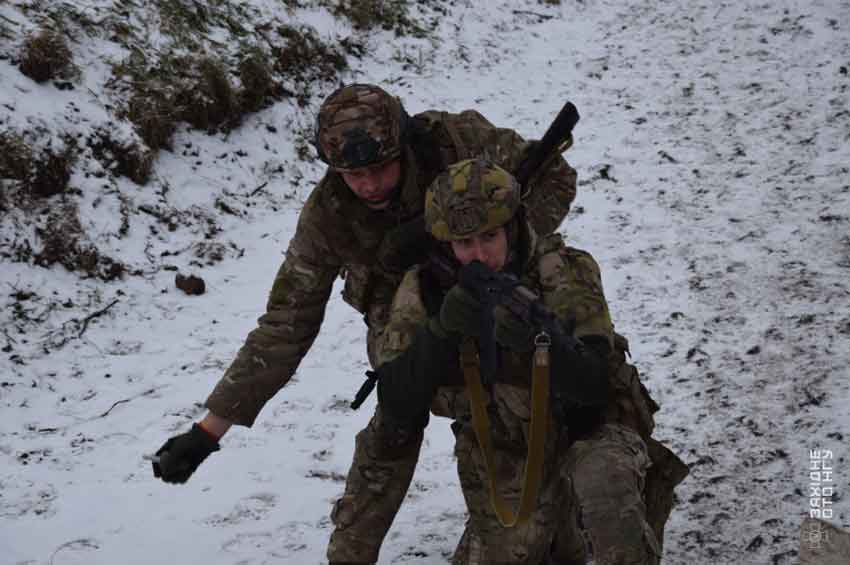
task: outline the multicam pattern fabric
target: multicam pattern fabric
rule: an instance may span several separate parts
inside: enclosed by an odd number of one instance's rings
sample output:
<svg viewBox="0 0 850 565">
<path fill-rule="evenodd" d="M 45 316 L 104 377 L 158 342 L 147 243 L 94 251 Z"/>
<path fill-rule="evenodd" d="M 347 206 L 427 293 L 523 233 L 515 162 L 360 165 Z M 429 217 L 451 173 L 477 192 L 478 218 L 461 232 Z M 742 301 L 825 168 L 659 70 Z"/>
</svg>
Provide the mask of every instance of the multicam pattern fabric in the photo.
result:
<svg viewBox="0 0 850 565">
<path fill-rule="evenodd" d="M 315 137 L 322 158 L 330 165 L 340 171 L 382 163 L 399 156 L 402 149 L 401 133 L 406 119 L 401 102 L 377 86 L 364 84 L 356 84 L 343 87 L 330 95 L 323 104 L 317 117 Z"/>
<path fill-rule="evenodd" d="M 491 230 L 507 223 L 515 214 L 520 204 L 520 188 L 516 180 L 501 167 L 480 159 L 467 159 L 451 165 L 445 173 L 439 175 L 426 194 L 425 213 L 427 229 L 437 240 L 448 241 L 462 239 Z"/>
<path fill-rule="evenodd" d="M 237 424 L 251 426 L 264 406 L 290 379 L 318 333 L 335 278 L 344 277 L 343 299 L 364 316 L 368 330 L 367 345 L 370 362 L 375 366 L 386 342 L 382 334 L 401 275 L 384 271 L 376 262 L 377 251 L 388 229 L 423 212 L 425 190 L 444 167 L 461 159 L 481 156 L 514 171 L 532 145 L 510 129 L 496 127 L 474 109 L 456 114 L 431 110 L 410 118 L 410 142 L 399 151 L 405 178 L 395 201 L 384 211 L 371 210 L 348 189 L 337 170 L 329 170 L 307 200 L 268 299 L 266 311 L 205 403 L 210 411 Z M 358 438 L 345 492 L 333 511 L 335 528 L 327 554 L 332 562 L 375 562 L 381 543 L 403 499 L 418 458 L 420 437 L 395 436 L 377 412 Z M 540 233 L 552 233 L 565 218 L 576 195 L 576 171 L 559 155 L 553 157 L 531 181 L 531 193 L 524 201 L 529 222 Z M 360 385 L 362 375 L 352 375 L 352 386 Z"/>
<path fill-rule="evenodd" d="M 289 381 L 318 333 L 335 278 L 342 276 L 345 280 L 343 299 L 363 315 L 368 327 L 367 343 L 373 365 L 393 296 L 402 276 L 386 272 L 376 263 L 377 249 L 389 229 L 423 212 L 425 191 L 441 169 L 423 148 L 407 146 L 401 152 L 404 180 L 396 199 L 386 210 L 376 211 L 369 208 L 353 194 L 336 171 L 329 170 L 311 194 L 301 212 L 296 230 L 270 293 L 266 309 L 234 360 L 205 402 L 208 409 L 217 415 L 242 425 L 251 426 L 265 403 Z M 518 165 L 530 145 L 512 130 L 495 127 L 477 112 L 469 110 L 459 114 L 431 111 L 414 116 L 415 129 L 424 131 L 441 163 L 454 163 L 460 156 L 481 155 L 493 160 L 508 170 Z M 550 233 L 563 221 L 575 196 L 577 174 L 559 155 L 534 180 L 534 188 L 526 202 L 530 222 L 540 233 Z M 352 384 L 360 383 L 360 375 L 353 375 Z"/>
<path fill-rule="evenodd" d="M 635 431 L 617 424 L 607 424 L 580 441 L 572 442 L 568 430 L 551 422 L 547 437 L 544 480 L 536 512 L 526 524 L 512 529 L 503 528 L 491 508 L 487 475 L 471 422 L 469 403 L 464 386 L 459 384 L 440 387 L 432 405 L 432 414 L 452 418 L 459 477 L 469 513 L 469 522 L 452 563 L 459 565 L 518 563 L 537 565 L 547 561 L 554 546 L 558 563 L 583 563 L 586 556 L 585 536 L 590 541 L 597 564 L 657 564 L 660 552 L 654 531 L 647 523 L 643 492 L 649 460 L 645 444 Z M 602 336 L 613 341 L 613 329 L 602 289 L 598 265 L 589 253 L 566 247 L 559 235 L 540 238 L 528 262 L 524 282 L 541 293 L 547 305 L 561 317 L 576 316 L 576 334 Z M 527 447 L 530 412 L 530 363 L 527 356 L 508 354 L 489 396 L 492 408 L 489 412 L 502 496 L 516 507 L 519 501 Z M 415 330 L 427 320 L 418 270 L 408 271 L 395 297 L 378 361 L 387 362 L 408 348 Z M 386 501 L 373 502 L 387 514 L 395 515 L 397 494 Z M 411 472 L 403 467 L 413 459 L 396 458 L 393 476 L 405 476 Z M 376 461 L 355 460 L 355 467 L 375 465 Z M 376 550 L 367 556 L 377 558 Z M 328 554 L 341 561 L 339 554 Z"/>
</svg>

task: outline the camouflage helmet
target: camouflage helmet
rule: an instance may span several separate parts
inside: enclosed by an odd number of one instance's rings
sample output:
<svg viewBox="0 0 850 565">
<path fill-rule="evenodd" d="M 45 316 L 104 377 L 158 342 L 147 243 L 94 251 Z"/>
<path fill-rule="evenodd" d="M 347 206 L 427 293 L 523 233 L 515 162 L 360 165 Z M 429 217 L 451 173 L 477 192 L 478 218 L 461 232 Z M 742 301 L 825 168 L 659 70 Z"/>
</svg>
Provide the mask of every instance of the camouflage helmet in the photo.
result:
<svg viewBox="0 0 850 565">
<path fill-rule="evenodd" d="M 336 90 L 323 103 L 316 118 L 314 143 L 321 159 L 336 170 L 348 170 L 383 163 L 399 156 L 403 145 L 402 137 L 407 117 L 400 100 L 375 85 L 363 84 L 352 84 Z"/>
<path fill-rule="evenodd" d="M 484 159 L 466 159 L 453 164 L 435 179 L 426 192 L 425 205 L 425 218 L 428 231 L 437 239 L 443 241 L 457 240 L 483 233 L 508 223 L 520 207 L 520 187 L 515 178 L 502 168 Z"/>
</svg>

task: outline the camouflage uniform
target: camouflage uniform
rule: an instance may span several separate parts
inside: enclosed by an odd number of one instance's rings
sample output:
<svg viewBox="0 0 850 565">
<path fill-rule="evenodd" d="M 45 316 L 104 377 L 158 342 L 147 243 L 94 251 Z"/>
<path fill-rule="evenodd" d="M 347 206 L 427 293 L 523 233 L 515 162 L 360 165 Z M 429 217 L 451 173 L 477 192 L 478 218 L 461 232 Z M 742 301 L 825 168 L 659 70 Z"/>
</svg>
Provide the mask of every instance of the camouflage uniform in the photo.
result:
<svg viewBox="0 0 850 565">
<path fill-rule="evenodd" d="M 544 480 L 536 511 L 528 522 L 513 528 L 503 528 L 490 507 L 489 480 L 471 423 L 469 403 L 461 376 L 455 377 L 458 386 L 441 386 L 431 407 L 432 414 L 452 418 L 458 471 L 469 514 L 469 524 L 453 560 L 453 564 L 542 563 L 585 563 L 585 536 L 592 548 L 597 565 L 657 563 L 661 552 L 656 534 L 647 519 L 643 492 L 650 461 L 644 441 L 635 430 L 615 422 L 606 423 L 576 441 L 573 431 L 550 422 L 547 438 Z M 569 312 L 577 317 L 575 336 L 606 336 L 613 342 L 615 336 L 602 290 L 598 266 L 589 253 L 566 247 L 558 234 L 540 239 L 528 263 L 522 283 L 540 293 L 548 307 L 564 318 Z M 492 407 L 489 414 L 502 497 L 516 507 L 519 502 L 527 446 L 530 403 L 531 354 L 504 353 L 503 364 L 489 398 Z M 390 361 L 408 347 L 418 327 L 428 320 L 419 269 L 407 273 L 396 295 L 384 339 L 380 362 Z"/>
<path fill-rule="evenodd" d="M 364 316 L 368 331 L 369 356 L 374 365 L 374 345 L 386 321 L 388 309 L 401 276 L 384 271 L 376 262 L 377 251 L 386 231 L 423 212 L 424 191 L 442 167 L 466 155 L 488 155 L 509 170 L 517 166 L 529 145 L 515 131 L 495 127 L 476 111 L 469 110 L 456 114 L 428 111 L 412 117 L 417 136 L 402 152 L 403 181 L 396 199 L 386 210 L 371 210 L 351 192 L 337 171 L 329 170 L 310 195 L 301 212 L 295 233 L 286 252 L 286 258 L 275 278 L 266 309 L 235 359 L 206 401 L 206 405 L 214 414 L 250 427 L 266 402 L 288 382 L 318 333 L 334 280 L 339 276 L 345 280 L 343 299 Z M 559 156 L 535 181 L 527 203 L 531 223 L 544 233 L 554 231 L 564 219 L 575 196 L 576 172 Z"/>
<path fill-rule="evenodd" d="M 503 170 L 484 160 L 468 160 L 453 165 L 432 184 L 426 196 L 426 220 L 429 232 L 440 241 L 458 243 L 461 250 L 493 240 L 494 229 L 504 225 L 507 247 L 492 247 L 489 255 L 463 253 L 467 260 L 486 256 L 522 278 L 522 284 L 540 296 L 544 304 L 562 321 L 572 320 L 572 334 L 584 342 L 584 354 L 552 342 L 552 387 L 561 396 L 553 397 L 559 415 L 548 420 L 543 463 L 543 482 L 531 519 L 506 529 L 491 507 L 488 469 L 475 430 L 475 420 L 457 356 L 450 352 L 459 346 L 450 332 L 476 336 L 480 328 L 470 317 L 482 305 L 458 284 L 449 289 L 426 268 L 409 271 L 395 297 L 379 354 L 380 397 L 388 414 L 414 429 L 421 424 L 415 416 L 427 407 L 419 399 L 430 401 L 432 414 L 453 418 L 459 476 L 470 517 L 453 561 L 458 564 L 527 563 L 584 563 L 588 544 L 598 565 L 653 564 L 660 560 L 663 528 L 671 508 L 673 488 L 688 472 L 679 459 L 651 437 L 655 405 L 625 357 L 629 344 L 614 331 L 604 296 L 598 265 L 587 252 L 565 247 L 559 235 L 544 236 L 538 243 L 533 229 L 523 222 L 516 181 Z M 501 362 L 491 390 L 483 392 L 488 408 L 490 440 L 496 451 L 493 471 L 502 500 L 518 506 L 530 440 L 531 400 L 530 396 L 532 327 L 495 309 L 495 336 L 501 347 Z M 600 381 L 610 394 L 598 395 Z"/>
<path fill-rule="evenodd" d="M 306 201 L 285 258 L 276 276 L 266 307 L 266 311 L 205 403 L 213 414 L 250 427 L 267 401 L 288 382 L 318 334 L 334 279 L 344 277 L 343 299 L 365 317 L 369 361 L 374 364 L 392 298 L 402 275 L 384 270 L 375 262 L 378 250 L 388 230 L 422 213 L 425 191 L 438 172 L 448 164 L 465 157 L 484 155 L 513 171 L 531 145 L 512 130 L 495 127 L 476 111 L 469 110 L 456 114 L 432 110 L 407 118 L 400 105 L 387 111 L 402 112 L 405 129 L 398 155 L 402 161 L 403 181 L 388 209 L 373 210 L 352 193 L 337 170 L 330 168 Z M 330 561 L 375 562 L 381 542 L 409 485 L 418 454 L 421 434 L 410 436 L 385 426 L 379 410 L 367 427 L 358 434 L 354 462 L 346 486 L 346 494 L 333 510 L 336 529 L 329 550 Z M 534 189 L 526 201 L 531 223 L 544 234 L 555 230 L 564 219 L 575 196 L 576 172 L 559 156 L 555 156 L 531 182 Z M 348 88 L 331 109 L 340 119 L 329 124 L 317 119 L 317 134 L 336 133 L 335 125 L 356 118 L 357 109 L 375 93 L 376 87 Z M 363 155 L 334 151 L 343 138 L 319 139 L 322 159 L 349 159 L 354 166 Z M 404 472 L 383 462 L 405 459 Z M 360 513 L 368 506 L 377 518 L 365 521 Z M 374 506 L 373 498 L 379 494 L 388 511 Z"/>
</svg>

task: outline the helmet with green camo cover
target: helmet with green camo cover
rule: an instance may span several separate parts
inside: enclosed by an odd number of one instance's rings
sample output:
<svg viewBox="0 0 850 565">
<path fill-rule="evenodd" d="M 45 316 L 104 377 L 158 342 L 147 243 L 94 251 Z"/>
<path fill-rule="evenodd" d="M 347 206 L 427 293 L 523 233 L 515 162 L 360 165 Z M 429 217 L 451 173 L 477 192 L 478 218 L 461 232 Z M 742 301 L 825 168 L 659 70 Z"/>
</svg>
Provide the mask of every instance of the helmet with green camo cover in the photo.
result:
<svg viewBox="0 0 850 565">
<path fill-rule="evenodd" d="M 460 161 L 452 165 L 435 179 L 427 190 L 425 204 L 425 218 L 428 231 L 437 239 L 443 241 L 459 240 L 489 231 L 509 223 L 520 208 L 520 186 L 511 174 L 492 162 L 479 158 Z"/>
<path fill-rule="evenodd" d="M 363 84 L 352 84 L 340 88 L 329 95 L 322 105 L 317 116 L 314 134 L 314 144 L 320 158 L 335 170 L 344 171 L 380 164 L 396 158 L 401 154 L 408 117 L 399 99 L 375 85 Z"/>
</svg>

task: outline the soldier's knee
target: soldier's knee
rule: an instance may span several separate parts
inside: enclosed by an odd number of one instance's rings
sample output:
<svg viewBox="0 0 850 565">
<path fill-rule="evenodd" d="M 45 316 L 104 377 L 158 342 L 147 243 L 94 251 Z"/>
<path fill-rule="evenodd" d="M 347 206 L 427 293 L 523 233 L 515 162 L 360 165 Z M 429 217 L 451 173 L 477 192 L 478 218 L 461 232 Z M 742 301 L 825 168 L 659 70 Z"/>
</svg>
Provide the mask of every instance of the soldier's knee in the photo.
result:
<svg viewBox="0 0 850 565">
<path fill-rule="evenodd" d="M 645 444 L 635 432 L 622 426 L 606 425 L 596 433 L 572 446 L 569 461 L 573 492 L 579 509 L 580 525 L 589 541 L 597 565 L 635 565 L 656 564 L 660 558 L 660 547 L 655 534 L 646 519 L 646 507 L 643 495 L 646 472 L 650 462 Z"/>
<path fill-rule="evenodd" d="M 584 440 L 576 442 L 570 449 L 568 460 L 570 477 L 577 496 L 581 499 L 583 495 L 596 498 L 640 497 L 643 490 L 646 474 L 650 461 L 645 443 L 634 431 L 619 425 L 605 425 L 600 430 Z"/>
<path fill-rule="evenodd" d="M 418 453 L 423 437 L 423 430 L 396 426 L 378 413 L 373 417 L 368 426 L 359 432 L 356 437 L 356 448 L 358 452 L 365 451 L 369 458 L 379 460 L 392 460 L 404 458 Z"/>
</svg>

